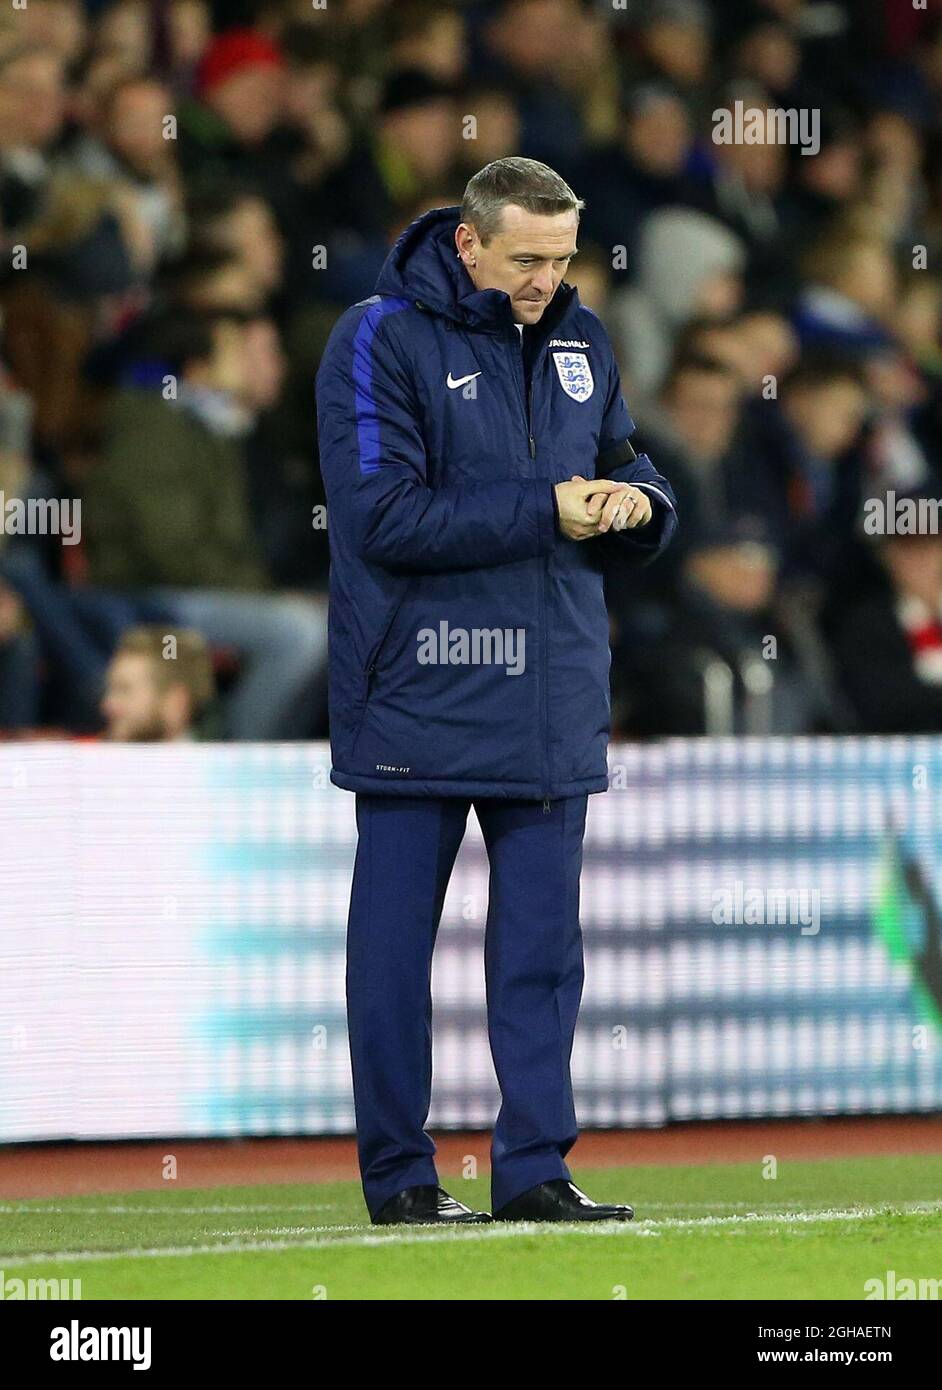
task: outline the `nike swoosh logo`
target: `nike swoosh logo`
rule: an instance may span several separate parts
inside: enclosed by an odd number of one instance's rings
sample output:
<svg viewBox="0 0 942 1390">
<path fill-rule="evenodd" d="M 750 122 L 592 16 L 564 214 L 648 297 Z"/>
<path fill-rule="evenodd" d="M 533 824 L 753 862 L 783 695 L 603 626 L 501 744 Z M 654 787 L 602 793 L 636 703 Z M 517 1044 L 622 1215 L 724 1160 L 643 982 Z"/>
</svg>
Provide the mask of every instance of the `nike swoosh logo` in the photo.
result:
<svg viewBox="0 0 942 1390">
<path fill-rule="evenodd" d="M 454 379 L 450 371 L 449 372 L 446 382 L 449 389 L 457 389 L 465 385 L 483 373 L 479 371 L 465 376 L 459 379 Z"/>
</svg>

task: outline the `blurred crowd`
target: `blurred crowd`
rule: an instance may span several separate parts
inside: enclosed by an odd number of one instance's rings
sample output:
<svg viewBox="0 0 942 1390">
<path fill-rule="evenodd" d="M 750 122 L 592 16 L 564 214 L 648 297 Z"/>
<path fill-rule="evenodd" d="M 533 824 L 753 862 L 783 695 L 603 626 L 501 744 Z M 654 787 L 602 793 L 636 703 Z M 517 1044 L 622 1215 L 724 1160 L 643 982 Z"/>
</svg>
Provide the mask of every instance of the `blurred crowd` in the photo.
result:
<svg viewBox="0 0 942 1390">
<path fill-rule="evenodd" d="M 492 159 L 515 153 L 546 161 L 587 201 L 570 279 L 610 331 L 641 447 L 676 487 L 682 524 L 668 558 L 640 575 L 619 573 L 616 546 L 606 549 L 616 730 L 624 738 L 709 732 L 942 731 L 942 537 L 864 525 L 869 501 L 942 499 L 942 4 L 864 0 L 230 0 L 33 0 L 0 13 L 0 694 L 2 734 L 53 732 L 121 739 L 293 739 L 325 735 L 327 524 L 318 461 L 313 379 L 331 326 L 348 305 L 369 295 L 392 241 L 424 210 L 460 203 L 467 178 Z M 714 110 L 750 109 L 816 112 L 816 145 L 714 141 Z M 81 503 L 80 540 L 53 528 L 69 499 Z M 49 525 L 18 527 L 10 499 L 19 499 Z"/>
</svg>

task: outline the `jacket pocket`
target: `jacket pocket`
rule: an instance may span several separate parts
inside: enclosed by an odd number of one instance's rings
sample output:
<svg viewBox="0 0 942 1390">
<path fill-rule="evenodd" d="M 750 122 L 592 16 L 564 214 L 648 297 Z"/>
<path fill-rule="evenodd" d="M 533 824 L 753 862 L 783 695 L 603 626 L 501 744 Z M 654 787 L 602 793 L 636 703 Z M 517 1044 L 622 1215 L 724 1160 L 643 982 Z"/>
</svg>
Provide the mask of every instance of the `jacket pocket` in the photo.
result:
<svg viewBox="0 0 942 1390">
<path fill-rule="evenodd" d="M 383 656 L 390 646 L 390 639 L 394 625 L 402 610 L 403 606 L 415 587 L 416 578 L 408 581 L 368 655 L 362 675 L 362 709 L 354 737 L 354 748 L 358 739 L 367 715 L 371 696 L 373 691 L 377 669 L 381 665 Z"/>
</svg>

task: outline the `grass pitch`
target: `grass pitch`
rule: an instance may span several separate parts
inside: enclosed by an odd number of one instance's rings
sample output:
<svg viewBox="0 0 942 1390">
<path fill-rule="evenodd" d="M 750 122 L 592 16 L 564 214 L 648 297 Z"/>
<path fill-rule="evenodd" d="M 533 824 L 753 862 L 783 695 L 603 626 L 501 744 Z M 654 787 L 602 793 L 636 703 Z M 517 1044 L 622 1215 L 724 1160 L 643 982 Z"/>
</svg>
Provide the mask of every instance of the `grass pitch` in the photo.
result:
<svg viewBox="0 0 942 1390">
<path fill-rule="evenodd" d="M 866 1299 L 869 1280 L 942 1280 L 942 1155 L 780 1162 L 775 1180 L 763 1178 L 760 1164 L 576 1169 L 573 1178 L 597 1200 L 627 1200 L 636 1207 L 635 1222 L 545 1226 L 500 1223 L 463 1230 L 369 1226 L 357 1183 L 346 1183 L 155 1191 L 0 1203 L 0 1292 L 11 1298 L 11 1280 L 80 1279 L 83 1299 L 608 1300 Z M 487 1207 L 487 1180 L 465 1181 L 445 1176 L 444 1185 L 468 1204 Z"/>
</svg>

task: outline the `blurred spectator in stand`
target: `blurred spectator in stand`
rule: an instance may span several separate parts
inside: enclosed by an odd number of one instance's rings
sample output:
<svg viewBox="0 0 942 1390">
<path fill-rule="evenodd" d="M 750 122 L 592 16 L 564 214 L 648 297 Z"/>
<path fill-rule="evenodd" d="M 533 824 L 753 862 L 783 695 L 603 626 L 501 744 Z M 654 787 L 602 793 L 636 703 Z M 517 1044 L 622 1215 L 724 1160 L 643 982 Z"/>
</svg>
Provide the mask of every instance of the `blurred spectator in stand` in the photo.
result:
<svg viewBox="0 0 942 1390">
<path fill-rule="evenodd" d="M 458 113 L 455 89 L 420 70 L 400 70 L 391 74 L 382 91 L 375 138 L 357 148 L 328 181 L 323 194 L 330 199 L 336 218 L 344 227 L 357 228 L 385 257 L 387 232 L 404 208 L 417 200 L 425 188 L 441 182 L 456 165 L 459 151 Z"/>
<path fill-rule="evenodd" d="M 889 488 L 906 490 L 925 485 L 934 473 L 938 473 L 938 460 L 933 461 L 914 427 L 930 397 L 926 384 L 904 352 L 893 343 L 866 356 L 864 370 L 871 410 L 871 423 L 866 444 L 865 465 L 868 485 L 874 489 Z"/>
<path fill-rule="evenodd" d="M 178 263 L 170 267 L 159 283 L 161 300 L 169 306 L 206 313 L 219 312 L 253 313 L 263 311 L 267 298 L 261 289 L 257 276 L 245 261 L 224 251 L 205 251 L 189 254 Z"/>
<path fill-rule="evenodd" d="M 70 65 L 78 59 L 88 39 L 88 26 L 87 7 L 79 0 L 27 0 L 13 6 L 16 28 L 22 39 L 56 53 L 65 65 Z"/>
<path fill-rule="evenodd" d="M 18 238 L 19 231 L 39 215 L 52 170 L 52 156 L 62 131 L 66 108 L 66 94 L 63 59 L 53 50 L 37 43 L 15 42 L 0 50 L 0 219 L 6 251 Z M 4 254 L 4 274 L 8 274 L 9 254 Z"/>
<path fill-rule="evenodd" d="M 16 591 L 0 577 L 0 733 L 35 729 L 40 724 L 40 687 L 39 668 L 40 654 L 26 608 Z"/>
<path fill-rule="evenodd" d="M 575 170 L 575 187 L 587 189 L 588 203 L 581 220 L 580 234 L 608 249 L 615 260 L 615 278 L 620 283 L 636 273 L 635 259 L 643 219 L 656 209 L 682 201 L 683 179 L 692 143 L 692 132 L 686 109 L 672 88 L 652 83 L 625 88 L 622 99 L 622 124 L 615 140 L 590 150 Z"/>
<path fill-rule="evenodd" d="M 767 543 L 771 540 L 769 479 L 760 465 L 754 429 L 744 411 L 745 393 L 741 380 L 732 368 L 707 357 L 678 357 L 661 392 L 656 410 L 643 417 L 644 442 L 674 459 L 687 503 L 686 548 L 735 544 L 737 535 L 750 543 Z M 731 573 L 720 581 L 724 599 L 736 592 L 737 584 Z M 756 587 L 750 582 L 742 592 Z"/>
<path fill-rule="evenodd" d="M 514 98 L 521 125 L 520 146 L 516 153 L 545 162 L 569 179 L 588 142 L 584 107 L 591 95 L 585 74 L 591 70 L 594 84 L 605 80 L 607 54 L 595 51 L 595 63 L 591 68 L 583 62 L 596 43 L 596 30 L 578 0 L 501 0 L 485 26 L 482 74 L 501 83 Z"/>
<path fill-rule="evenodd" d="M 772 141 L 754 142 L 740 138 L 727 141 L 718 138 L 724 131 L 711 115 L 701 128 L 709 131 L 709 141 L 703 140 L 691 165 L 691 177 L 685 192 L 685 201 L 723 223 L 741 239 L 747 249 L 747 280 L 751 289 L 765 297 L 783 295 L 790 284 L 788 257 L 789 247 L 784 243 L 781 204 L 787 176 L 786 146 Z M 734 113 L 739 102 L 745 110 L 767 111 L 772 103 L 766 90 L 740 80 L 726 85 L 715 100 L 716 110 Z"/>
<path fill-rule="evenodd" d="M 926 270 L 910 270 L 901 277 L 900 292 L 893 323 L 894 329 L 905 352 L 918 372 L 925 391 L 925 401 L 916 407 L 912 419 L 913 430 L 937 475 L 942 471 L 942 280 Z"/>
<path fill-rule="evenodd" d="M 886 325 L 891 309 L 895 287 L 895 272 L 892 258 L 884 242 L 880 238 L 847 233 L 844 228 L 836 227 L 810 249 L 803 262 L 804 287 L 798 297 L 794 312 L 794 321 L 804 346 L 825 347 L 861 354 L 886 345 L 890 341 Z"/>
<path fill-rule="evenodd" d="M 284 129 L 280 134 L 284 160 L 294 182 L 295 211 L 292 224 L 285 228 L 285 298 L 289 304 L 330 295 L 331 279 L 344 252 L 337 239 L 340 226 L 329 181 L 350 156 L 355 144 L 355 123 L 343 98 L 343 57 L 335 25 L 320 26 L 309 23 L 295 23 L 283 28 L 280 41 L 286 62 Z M 315 248 L 322 248 L 326 264 L 315 263 Z"/>
<path fill-rule="evenodd" d="M 927 245 L 930 264 L 937 265 L 942 254 L 942 129 L 928 132 L 925 142 L 925 153 L 919 189 L 924 201 L 922 210 L 920 243 Z"/>
<path fill-rule="evenodd" d="M 861 195 L 863 173 L 861 132 L 848 116 L 840 112 L 822 122 L 820 150 L 815 154 L 804 154 L 799 147 L 789 147 L 791 177 L 788 190 L 781 200 L 781 218 L 783 234 L 790 247 L 790 253 L 824 237 L 833 221 L 849 201 Z"/>
<path fill-rule="evenodd" d="M 736 75 L 755 81 L 768 92 L 775 106 L 784 108 L 815 105 L 816 92 L 806 90 L 801 81 L 801 47 L 794 27 L 771 12 L 755 10 L 740 32 L 732 51 L 732 66 Z"/>
<path fill-rule="evenodd" d="M 942 343 L 939 338 L 942 327 L 942 279 L 926 270 L 911 269 L 901 276 L 893 323 L 893 328 L 900 343 L 925 378 L 936 384 L 942 381 Z"/>
<path fill-rule="evenodd" d="M 481 168 L 497 159 L 514 155 L 520 147 L 520 121 L 516 106 L 512 98 L 499 83 L 468 83 L 459 97 L 462 116 L 462 138 L 459 142 L 458 156 L 464 183 Z M 464 117 L 468 115 L 474 116 L 474 125 L 465 133 Z"/>
<path fill-rule="evenodd" d="M 576 286 L 581 301 L 604 321 L 608 321 L 613 283 L 611 257 L 608 250 L 583 237 L 580 232 L 578 255 L 572 261 L 566 275 L 566 283 Z"/>
<path fill-rule="evenodd" d="M 71 86 L 68 94 L 67 113 L 68 128 L 59 153 L 60 161 L 69 165 L 88 140 L 98 140 L 102 108 L 109 98 L 111 92 L 126 80 L 146 77 L 146 69 L 130 65 L 127 56 L 119 50 L 93 48 L 71 68 Z"/>
<path fill-rule="evenodd" d="M 743 662 L 762 658 L 764 640 L 774 632 L 772 608 L 780 559 L 774 527 L 774 497 L 766 470 L 760 466 L 753 434 L 743 410 L 743 388 L 734 370 L 710 359 L 693 357 L 676 361 L 657 408 L 639 428 L 646 451 L 661 461 L 674 487 L 685 534 L 670 563 L 628 585 L 619 579 L 618 564 L 610 561 L 605 575 L 617 633 L 613 661 L 626 694 L 619 725 L 625 734 L 688 734 L 705 732 L 703 669 L 708 660 L 720 658 L 738 680 Z M 775 689 L 770 724 L 776 732 L 793 732 L 805 726 L 807 713 L 793 668 L 785 654 L 775 663 Z"/>
<path fill-rule="evenodd" d="M 883 101 L 901 112 L 924 128 L 938 127 L 942 114 L 942 13 L 924 17 L 924 26 L 913 48 L 905 59 L 884 70 L 880 94 Z"/>
<path fill-rule="evenodd" d="M 102 712 L 106 724 L 104 738 L 116 742 L 171 742 L 190 741 L 196 738 L 199 722 L 213 699 L 215 684 L 211 654 L 202 636 L 197 631 L 170 631 L 159 625 L 134 627 L 124 633 L 108 666 Z"/>
<path fill-rule="evenodd" d="M 348 106 L 355 120 L 368 122 L 375 108 L 384 78 L 390 69 L 387 47 L 386 17 L 394 7 L 393 0 L 340 0 L 334 10 L 326 9 L 323 15 L 313 14 L 314 22 L 324 18 L 336 36 L 338 55 L 342 64 Z M 290 20 L 310 23 L 312 7 L 303 0 L 297 0 L 295 8 L 289 11 Z"/>
<path fill-rule="evenodd" d="M 794 319 L 805 350 L 824 347 L 854 355 L 863 363 L 873 410 L 873 422 L 866 450 L 867 466 L 876 486 L 914 487 L 923 484 L 932 468 L 912 428 L 913 413 L 926 402 L 927 388 L 893 336 L 893 313 L 899 283 L 891 252 L 883 238 L 863 234 L 852 225 L 849 231 L 837 226 L 823 241 L 812 248 L 805 261 L 806 285 L 796 304 Z"/>
<path fill-rule="evenodd" d="M 842 684 L 858 718 L 860 728 L 870 733 L 942 733 L 942 536 L 936 533 L 885 535 L 873 538 L 883 577 L 878 590 L 850 602 L 836 624 L 834 650 Z M 934 506 L 937 523 L 941 512 L 938 492 L 909 493 L 912 502 L 928 501 Z"/>
<path fill-rule="evenodd" d="M 90 177 L 124 182 L 142 220 L 147 225 L 154 245 L 154 255 L 158 262 L 180 251 L 183 245 L 182 190 L 175 158 L 176 146 L 167 118 L 173 118 L 173 102 L 167 87 L 147 77 L 125 77 L 114 84 L 88 119 L 89 128 L 70 150 L 70 164 Z"/>
<path fill-rule="evenodd" d="M 462 78 L 467 63 L 465 18 L 458 5 L 447 0 L 398 0 L 385 15 L 387 53 L 390 69 L 422 70 L 443 83 L 456 83 Z"/>
<path fill-rule="evenodd" d="M 783 314 L 768 308 L 757 307 L 742 315 L 739 321 L 740 332 L 744 340 L 751 370 L 746 382 L 750 389 L 757 389 L 779 379 L 797 363 L 800 351 L 798 337 L 788 318 Z"/>
<path fill-rule="evenodd" d="M 689 321 L 703 314 L 722 316 L 738 309 L 742 300 L 745 251 L 739 239 L 722 224 L 697 211 L 680 208 L 666 208 L 650 215 L 643 223 L 638 251 L 638 268 L 635 283 L 613 301 L 618 352 L 626 367 L 626 390 L 634 405 L 656 393 L 668 371 L 675 337 Z"/>
<path fill-rule="evenodd" d="M 341 55 L 333 30 L 324 30 L 307 23 L 297 23 L 283 30 L 281 42 L 286 61 L 285 122 L 299 136 L 301 153 L 295 163 L 295 170 L 299 180 L 314 188 L 328 171 L 335 166 L 348 154 L 352 138 L 351 122 L 343 107 Z"/>
<path fill-rule="evenodd" d="M 712 51 L 710 8 L 703 0 L 647 0 L 640 8 L 635 74 L 641 79 L 659 79 L 672 85 L 683 95 L 692 119 L 697 124 L 706 119 L 708 100 L 706 85 L 710 71 Z"/>
<path fill-rule="evenodd" d="M 120 55 L 129 72 L 141 73 L 148 69 L 154 57 L 153 48 L 153 9 L 147 0 L 112 0 L 111 4 L 106 4 L 95 25 L 95 47 Z"/>
<path fill-rule="evenodd" d="M 271 319 L 259 317 L 250 320 L 246 329 L 247 374 L 244 398 L 255 417 L 255 425 L 247 440 L 250 507 L 256 535 L 265 562 L 277 586 L 298 589 L 326 589 L 328 566 L 325 493 L 312 451 L 313 433 L 309 402 L 298 404 L 285 397 L 286 360 L 276 326 Z"/>
<path fill-rule="evenodd" d="M 4 383 L 0 395 L 0 731 L 7 732 L 34 728 L 40 723 L 40 649 L 27 607 L 16 588 L 4 576 L 10 574 L 11 558 L 29 562 L 37 548 L 36 539 L 7 534 L 7 517 L 16 501 L 25 501 L 31 494 L 28 448 L 31 408 L 28 397 Z"/>
<path fill-rule="evenodd" d="M 93 726 L 106 656 L 124 613 L 81 598 L 62 577 L 79 562 L 83 522 L 76 497 L 30 463 L 32 407 L 28 398 L 4 380 L 0 396 L 0 490 L 5 490 L 7 507 L 20 504 L 23 516 L 11 530 L 0 533 L 0 590 L 8 641 L 11 616 L 18 618 L 16 650 L 7 649 L 7 666 L 3 700 L 5 720 L 19 727 L 35 726 L 37 710 L 46 720 L 72 728 Z"/>
<path fill-rule="evenodd" d="M 854 527 L 861 500 L 860 441 L 869 405 L 863 375 L 858 364 L 844 358 L 821 354 L 807 356 L 781 383 L 777 399 L 762 402 L 752 413 L 758 436 L 758 452 L 769 472 L 769 517 L 782 545 L 783 582 L 816 585 L 819 599 L 839 578 L 855 540 Z"/>
<path fill-rule="evenodd" d="M 210 7 L 206 0 L 170 0 L 166 15 L 170 70 L 169 76 L 174 92 L 181 96 L 190 94 L 195 86 L 198 63 L 212 37 Z"/>
<path fill-rule="evenodd" d="M 849 188 L 846 198 L 849 205 L 856 204 L 860 227 L 866 234 L 876 232 L 899 254 L 912 258 L 914 245 L 925 241 L 927 228 L 926 215 L 928 199 L 919 179 L 920 170 L 926 159 L 926 144 L 917 127 L 902 115 L 892 110 L 877 109 L 867 122 L 864 133 L 864 185 L 859 195 Z"/>
<path fill-rule="evenodd" d="M 775 614 L 800 664 L 809 700 L 824 727 L 847 729 L 849 716 L 834 673 L 825 639 L 833 614 L 842 612 L 848 597 L 871 583 L 871 558 L 861 546 L 855 526 L 862 502 L 864 429 L 870 405 L 862 370 L 853 360 L 825 354 L 806 355 L 781 384 L 777 400 L 756 401 L 751 415 L 757 432 L 757 454 L 769 479 L 769 513 L 774 533 L 778 536 L 782 558 Z"/>
<path fill-rule="evenodd" d="M 280 290 L 283 274 L 284 242 L 268 202 L 251 189 L 228 182 L 195 195 L 187 204 L 189 231 L 188 251 L 191 257 L 224 257 L 243 268 L 251 286 L 251 303 L 269 304 Z"/>
<path fill-rule="evenodd" d="M 257 188 L 265 195 L 283 231 L 293 227 L 298 213 L 298 187 L 285 154 L 293 145 L 285 130 L 287 89 L 284 57 L 279 46 L 254 29 L 232 29 L 214 37 L 198 63 L 196 87 L 198 100 L 182 103 L 179 118 L 180 159 L 185 178 L 194 183 L 228 178 Z"/>
<path fill-rule="evenodd" d="M 164 343 L 155 343 L 155 357 L 163 356 L 168 372 L 163 389 L 125 389 L 117 394 L 108 419 L 102 460 L 86 482 L 84 513 L 90 581 L 96 588 L 144 598 L 174 623 L 197 629 L 212 644 L 235 648 L 243 664 L 226 706 L 227 732 L 233 738 L 266 739 L 310 736 L 314 722 L 313 694 L 327 653 L 325 603 L 317 596 L 275 595 L 253 531 L 248 503 L 245 440 L 254 423 L 245 321 L 220 316 L 207 323 L 194 318 L 166 325 Z M 147 467 L 141 468 L 142 441 L 146 441 Z"/>
<path fill-rule="evenodd" d="M 737 372 L 747 397 L 760 402 L 772 398 L 780 380 L 797 362 L 799 355 L 798 335 L 784 316 L 772 310 L 758 309 L 732 317 L 720 318 L 705 317 L 694 320 L 678 335 L 675 344 L 675 356 L 696 355 L 710 357 L 725 364 Z"/>
<path fill-rule="evenodd" d="M 691 320 L 675 337 L 673 358 L 674 362 L 691 357 L 708 358 L 733 370 L 739 378 L 742 389 L 749 394 L 754 390 L 753 369 L 742 324 L 742 318 L 738 315 L 715 316 L 704 315 Z"/>
<path fill-rule="evenodd" d="M 63 170 L 50 184 L 38 217 L 22 232 L 28 258 L 21 269 L 12 269 L 2 290 L 6 358 L 18 382 L 34 399 L 36 441 L 43 463 L 57 469 L 65 453 L 88 432 L 98 407 L 97 394 L 83 375 L 83 365 L 92 346 L 120 332 L 128 315 L 139 311 L 147 296 L 147 280 L 157 257 L 152 231 L 128 187 L 121 182 L 88 178 Z"/>
</svg>

